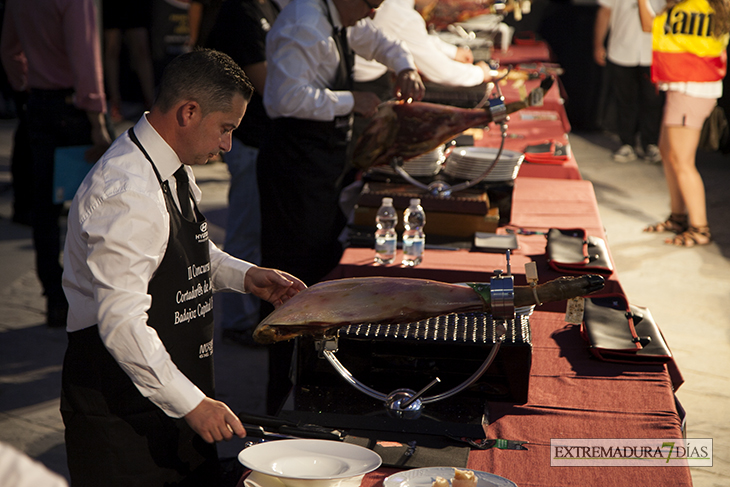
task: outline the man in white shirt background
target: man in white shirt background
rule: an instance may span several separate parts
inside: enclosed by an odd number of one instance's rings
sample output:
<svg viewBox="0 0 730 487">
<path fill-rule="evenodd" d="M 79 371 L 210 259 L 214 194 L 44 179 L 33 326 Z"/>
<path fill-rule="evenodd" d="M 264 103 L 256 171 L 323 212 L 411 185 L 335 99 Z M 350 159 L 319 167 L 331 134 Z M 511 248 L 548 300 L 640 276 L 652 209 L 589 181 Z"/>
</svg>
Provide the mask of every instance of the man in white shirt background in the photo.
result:
<svg viewBox="0 0 730 487">
<path fill-rule="evenodd" d="M 491 80 L 494 77 L 490 67 L 484 60 L 473 64 L 474 56 L 468 48 L 458 47 L 442 40 L 436 35 L 429 34 L 425 21 L 416 8 L 416 0 L 384 0 L 371 22 L 387 35 L 403 41 L 413 56 L 419 73 L 426 80 L 440 85 L 458 87 L 472 87 Z M 374 81 L 387 73 L 387 67 L 375 60 L 367 60 L 356 54 L 354 76 L 355 84 Z"/>
<path fill-rule="evenodd" d="M 637 159 L 636 142 L 637 134 L 640 140 L 639 147 L 646 161 L 652 163 L 661 163 L 661 156 L 657 147 L 663 108 L 663 97 L 652 83 L 650 74 L 652 54 L 651 43 L 651 33 L 644 33 L 638 20 L 638 5 L 636 0 L 599 0 L 599 9 L 596 15 L 594 30 L 594 60 L 598 65 L 606 67 L 612 95 L 616 110 L 616 130 L 622 144 L 614 153 L 613 157 L 616 162 L 626 163 Z M 659 12 L 664 7 L 664 0 L 653 0 L 652 4 Z"/>
<path fill-rule="evenodd" d="M 425 90 L 412 57 L 402 43 L 390 38 L 362 19 L 374 16 L 382 0 L 294 0 L 281 11 L 266 38 L 267 75 L 264 93 L 264 106 L 272 122 L 272 130 L 276 135 L 261 145 L 257 163 L 262 222 L 262 264 L 292 273 L 309 285 L 317 282 L 339 263 L 342 251 L 338 238 L 345 224 L 345 217 L 338 206 L 354 112 L 369 118 L 375 114 L 380 100 L 374 93 L 354 91 L 352 77 L 353 51 L 368 59 L 376 59 L 397 73 L 396 86 L 403 98 L 421 99 Z M 278 392 L 269 391 L 268 411 L 274 414 L 288 389 L 276 376 L 285 378 L 289 369 L 290 344 L 276 345 L 270 348 L 269 384 L 279 388 Z M 269 312 L 262 305 L 262 314 Z"/>
<path fill-rule="evenodd" d="M 172 61 L 165 70 L 154 106 L 131 130 L 119 137 L 83 181 L 70 207 L 64 261 L 63 287 L 69 302 L 68 328 L 69 342 L 63 368 L 61 410 L 66 428 L 65 436 L 71 483 L 76 486 L 122 485 L 217 485 L 218 458 L 214 442 L 246 435 L 242 424 L 225 403 L 214 400 L 212 292 L 221 290 L 249 292 L 277 306 L 306 286 L 292 275 L 256 266 L 223 253 L 208 238 L 208 224 L 197 208 L 201 195 L 189 165 L 204 164 L 217 153 L 230 150 L 232 132 L 240 123 L 253 90 L 243 71 L 228 56 L 212 50 L 188 52 Z"/>
</svg>

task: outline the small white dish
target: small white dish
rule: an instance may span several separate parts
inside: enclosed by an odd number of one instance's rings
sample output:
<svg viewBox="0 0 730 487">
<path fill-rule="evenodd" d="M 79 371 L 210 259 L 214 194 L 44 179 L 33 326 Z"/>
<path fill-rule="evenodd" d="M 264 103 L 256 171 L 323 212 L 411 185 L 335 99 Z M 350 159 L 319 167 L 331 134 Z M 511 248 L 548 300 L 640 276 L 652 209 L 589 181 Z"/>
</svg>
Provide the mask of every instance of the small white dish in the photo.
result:
<svg viewBox="0 0 730 487">
<path fill-rule="evenodd" d="M 383 480 L 383 487 L 431 487 L 436 477 L 439 476 L 451 481 L 454 476 L 454 467 L 428 467 L 398 472 L 388 477 Z M 472 470 L 477 478 L 477 487 L 517 487 L 517 484 L 503 477 L 493 474 L 476 470 Z"/>
<path fill-rule="evenodd" d="M 520 248 L 517 241 L 516 235 L 504 235 L 492 233 L 480 232 L 476 232 L 474 238 L 474 246 L 479 249 L 492 250 L 512 250 Z"/>
<path fill-rule="evenodd" d="M 296 487 L 308 485 L 324 485 L 341 484 L 343 480 L 361 476 L 378 468 L 382 462 L 381 456 L 371 450 L 356 445 L 328 440 L 291 439 L 261 443 L 242 450 L 237 457 L 241 464 L 256 472 L 277 478 L 288 487 Z"/>
</svg>

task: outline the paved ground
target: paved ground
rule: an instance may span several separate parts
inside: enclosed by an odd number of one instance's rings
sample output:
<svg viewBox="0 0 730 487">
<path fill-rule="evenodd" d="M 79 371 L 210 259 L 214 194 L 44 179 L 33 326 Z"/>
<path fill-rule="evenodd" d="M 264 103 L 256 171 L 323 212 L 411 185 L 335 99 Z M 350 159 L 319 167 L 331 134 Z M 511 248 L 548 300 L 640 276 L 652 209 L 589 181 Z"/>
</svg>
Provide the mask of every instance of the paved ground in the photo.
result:
<svg viewBox="0 0 730 487">
<path fill-rule="evenodd" d="M 700 165 L 707 186 L 709 215 L 716 241 L 713 245 L 689 250 L 663 245 L 661 236 L 641 233 L 642 226 L 667 216 L 668 204 L 661 167 L 639 163 L 615 164 L 609 153 L 619 145 L 613 138 L 599 134 L 573 134 L 570 139 L 584 177 L 594 184 L 619 278 L 633 304 L 650 307 L 676 356 L 686 381 L 677 394 L 688 414 L 688 438 L 714 438 L 714 467 L 691 470 L 695 486 L 730 486 L 730 350 L 730 315 L 727 311 L 730 294 L 730 198 L 730 157 L 702 154 Z M 27 453 L 62 475 L 66 475 L 62 422 L 58 410 L 61 365 L 66 340 L 65 331 L 45 328 L 41 290 L 35 275 L 29 228 L 10 223 L 12 197 L 8 160 L 14 121 L 0 121 L 0 302 L 0 439 Z M 237 411 L 264 413 L 264 382 L 266 375 L 266 353 L 216 342 L 216 365 L 219 396 Z M 226 211 L 227 171 L 222 163 L 194 169 L 205 194 L 204 211 L 213 222 L 212 239 L 222 241 L 222 225 Z M 243 445 L 235 440 L 221 448 L 221 456 L 233 456 Z"/>
</svg>

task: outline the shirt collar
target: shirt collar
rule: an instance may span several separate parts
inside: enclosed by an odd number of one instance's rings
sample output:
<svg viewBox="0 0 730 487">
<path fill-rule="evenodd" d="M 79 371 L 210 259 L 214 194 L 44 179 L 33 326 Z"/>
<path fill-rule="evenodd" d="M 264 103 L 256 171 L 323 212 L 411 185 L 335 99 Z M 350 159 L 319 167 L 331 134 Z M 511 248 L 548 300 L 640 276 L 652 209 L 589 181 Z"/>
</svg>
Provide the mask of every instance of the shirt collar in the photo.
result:
<svg viewBox="0 0 730 487">
<path fill-rule="evenodd" d="M 182 163 L 176 153 L 159 134 L 149 122 L 147 119 L 147 111 L 140 119 L 134 127 L 134 131 L 141 144 L 148 153 L 159 173 L 163 181 L 169 179 L 180 166 Z"/>
<path fill-rule="evenodd" d="M 334 28 L 342 28 L 343 26 L 340 16 L 339 12 L 333 1 L 334 0 L 325 0 L 329 9 Z"/>
</svg>

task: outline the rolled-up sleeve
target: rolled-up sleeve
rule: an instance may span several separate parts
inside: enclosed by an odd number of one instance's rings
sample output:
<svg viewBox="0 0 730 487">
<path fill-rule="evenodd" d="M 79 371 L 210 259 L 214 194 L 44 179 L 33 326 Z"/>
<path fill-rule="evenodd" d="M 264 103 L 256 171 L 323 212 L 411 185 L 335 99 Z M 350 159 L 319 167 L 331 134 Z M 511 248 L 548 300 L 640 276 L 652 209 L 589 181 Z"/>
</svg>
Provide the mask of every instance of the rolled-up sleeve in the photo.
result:
<svg viewBox="0 0 730 487">
<path fill-rule="evenodd" d="M 69 3 L 67 12 L 63 19 L 64 38 L 66 39 L 66 48 L 73 70 L 76 106 L 83 110 L 102 113 L 106 112 L 106 98 L 104 89 L 100 42 L 98 34 L 97 11 L 93 0 L 78 0 Z"/>
</svg>

